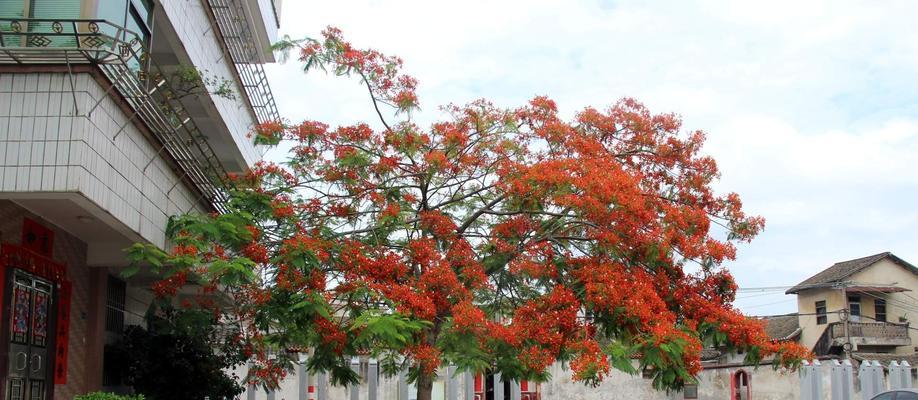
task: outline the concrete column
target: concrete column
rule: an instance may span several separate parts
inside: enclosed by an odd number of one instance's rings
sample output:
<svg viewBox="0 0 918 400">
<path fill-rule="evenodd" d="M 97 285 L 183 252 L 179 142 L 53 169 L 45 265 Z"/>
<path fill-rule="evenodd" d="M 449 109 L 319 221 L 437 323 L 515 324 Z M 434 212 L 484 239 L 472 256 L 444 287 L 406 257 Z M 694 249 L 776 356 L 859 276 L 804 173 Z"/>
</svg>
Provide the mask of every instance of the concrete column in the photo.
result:
<svg viewBox="0 0 918 400">
<path fill-rule="evenodd" d="M 91 391 L 101 390 L 102 384 L 103 361 L 105 342 L 105 326 L 107 311 L 107 298 L 108 274 L 106 268 L 97 268 L 87 267 L 89 286 L 89 293 L 85 316 L 86 320 L 85 353 L 85 371 L 95 371 L 86 374 L 86 390 Z M 71 312 L 71 324 L 74 324 L 76 318 L 80 318 L 81 312 Z M 77 293 L 73 293 L 72 311 L 78 308 L 76 300 Z M 71 347 L 71 354 L 76 350 Z M 54 355 L 53 350 L 48 355 Z"/>
</svg>

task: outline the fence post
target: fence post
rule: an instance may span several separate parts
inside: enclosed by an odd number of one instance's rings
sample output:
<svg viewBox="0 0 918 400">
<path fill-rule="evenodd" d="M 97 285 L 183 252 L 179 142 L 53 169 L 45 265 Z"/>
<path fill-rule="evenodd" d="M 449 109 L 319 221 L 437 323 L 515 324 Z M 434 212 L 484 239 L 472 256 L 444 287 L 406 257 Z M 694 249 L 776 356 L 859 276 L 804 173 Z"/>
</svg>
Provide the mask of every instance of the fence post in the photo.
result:
<svg viewBox="0 0 918 400">
<path fill-rule="evenodd" d="M 454 376 L 456 373 L 456 367 L 451 365 L 447 367 L 446 376 L 445 383 L 446 381 L 446 400 L 459 400 L 459 380 Z"/>
<path fill-rule="evenodd" d="M 328 393 L 327 395 L 328 384 L 327 373 L 323 372 L 317 376 L 317 400 L 328 400 Z"/>
<path fill-rule="evenodd" d="M 464 400 L 474 400 L 474 380 L 475 378 L 473 372 L 468 371 L 464 373 L 464 389 L 465 391 L 464 396 Z"/>
<path fill-rule="evenodd" d="M 510 400 L 521 400 L 521 386 L 519 381 L 518 380 L 514 380 L 510 382 Z"/>
<path fill-rule="evenodd" d="M 818 360 L 814 360 L 812 364 L 804 360 L 800 370 L 801 400 L 822 400 L 822 390 L 821 365 Z"/>
<path fill-rule="evenodd" d="M 300 400 L 307 400 L 309 395 L 308 388 L 309 384 L 309 376 L 305 367 L 307 357 L 302 353 L 297 353 L 296 380 L 297 378 L 297 398 Z"/>
<path fill-rule="evenodd" d="M 250 381 L 251 382 L 247 382 L 246 389 L 246 400 L 255 400 L 257 391 L 257 388 L 255 384 Z M 247 365 L 248 372 L 247 370 L 247 376 L 249 371 L 250 373 L 252 366 L 252 362 Z"/>
<path fill-rule="evenodd" d="M 853 372 L 852 366 L 849 360 L 845 360 L 844 363 L 839 363 L 838 360 L 833 360 L 831 366 L 831 400 L 852 400 L 853 392 L 853 382 L 852 378 Z"/>
<path fill-rule="evenodd" d="M 398 400 L 408 400 L 408 392 L 407 375 L 407 371 L 403 369 L 399 372 L 398 377 Z"/>
<path fill-rule="evenodd" d="M 912 388 L 912 382 L 911 365 L 907 361 L 903 360 L 900 365 L 901 371 L 902 371 L 901 380 L 902 388 Z"/>
<path fill-rule="evenodd" d="M 862 400 L 869 400 L 875 393 L 875 388 L 873 387 L 873 383 L 869 376 L 870 374 L 870 364 L 868 360 L 863 360 L 860 364 L 858 371 L 858 379 L 860 383 L 861 395 Z"/>
<path fill-rule="evenodd" d="M 378 396 L 378 362 L 375 358 L 371 358 L 368 363 L 367 384 L 368 382 L 368 400 L 377 400 Z"/>
<path fill-rule="evenodd" d="M 874 385 L 877 389 L 877 393 L 887 390 L 884 368 L 882 364 L 881 364 L 876 360 L 872 362 L 872 369 L 873 373 Z"/>
<path fill-rule="evenodd" d="M 503 389 L 504 387 L 503 382 L 501 378 L 501 373 L 498 372 L 493 374 L 494 394 L 494 400 L 510 400 L 508 399 L 504 399 L 504 393 Z"/>
<path fill-rule="evenodd" d="M 359 400 L 360 383 L 359 382 L 356 384 L 350 385 L 348 389 L 350 393 L 349 400 Z M 358 357 L 352 357 L 351 362 L 351 368 L 359 377 L 360 369 L 360 362 Z"/>
<path fill-rule="evenodd" d="M 902 376 L 902 369 L 896 360 L 892 360 L 888 366 L 889 372 L 888 377 L 889 383 L 889 387 L 891 390 L 903 388 L 901 380 Z"/>
</svg>

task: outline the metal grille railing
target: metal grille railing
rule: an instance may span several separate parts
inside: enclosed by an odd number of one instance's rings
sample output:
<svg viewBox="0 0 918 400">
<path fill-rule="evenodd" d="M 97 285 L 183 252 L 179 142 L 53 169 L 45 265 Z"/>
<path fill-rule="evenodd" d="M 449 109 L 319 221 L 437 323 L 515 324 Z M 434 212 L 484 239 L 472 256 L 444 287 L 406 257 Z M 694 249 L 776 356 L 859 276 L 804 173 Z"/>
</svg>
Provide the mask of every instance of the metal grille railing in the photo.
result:
<svg viewBox="0 0 918 400">
<path fill-rule="evenodd" d="M 0 64 L 88 64 L 97 66 L 161 144 L 163 149 L 178 167 L 178 173 L 200 192 L 204 202 L 217 211 L 224 211 L 231 185 L 224 167 L 180 100 L 180 95 L 173 88 L 166 73 L 152 61 L 137 34 L 124 28 L 99 19 L 0 19 Z"/>
<path fill-rule="evenodd" d="M 254 112 L 259 123 L 278 121 L 280 118 L 268 80 L 258 55 L 259 51 L 247 20 L 241 3 L 237 0 L 206 0 L 213 14 L 214 19 L 223 39 L 227 51 L 235 66 L 240 82 L 244 89 L 246 100 Z"/>
<path fill-rule="evenodd" d="M 106 331 L 118 334 L 121 334 L 124 329 L 125 314 L 124 312 L 126 301 L 126 286 L 125 282 L 119 279 L 109 276 L 108 281 L 106 299 L 106 322 L 105 320 Z"/>
</svg>

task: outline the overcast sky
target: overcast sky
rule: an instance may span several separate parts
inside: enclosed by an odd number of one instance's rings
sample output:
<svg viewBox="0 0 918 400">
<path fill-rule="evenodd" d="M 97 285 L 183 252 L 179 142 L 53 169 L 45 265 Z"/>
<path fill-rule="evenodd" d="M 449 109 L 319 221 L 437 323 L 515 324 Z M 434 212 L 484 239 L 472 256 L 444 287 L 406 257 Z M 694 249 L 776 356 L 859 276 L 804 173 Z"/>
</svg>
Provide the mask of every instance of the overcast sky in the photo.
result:
<svg viewBox="0 0 918 400">
<path fill-rule="evenodd" d="M 718 187 L 741 194 L 748 211 L 766 217 L 766 230 L 750 244 L 741 247 L 736 261 L 728 264 L 742 288 L 791 286 L 838 261 L 889 251 L 918 265 L 918 31 L 915 27 L 918 2 L 770 1 L 751 6 L 735 1 L 660 1 L 651 6 L 642 1 L 312 1 L 286 0 L 282 12 L 282 32 L 295 37 L 316 37 L 328 25 L 338 26 L 357 47 L 372 47 L 404 58 L 406 71 L 420 80 L 421 122 L 436 119 L 438 105 L 487 98 L 502 106 L 518 106 L 537 94 L 552 97 L 567 116 L 589 105 L 604 108 L 623 96 L 635 97 L 657 112 L 676 112 L 683 116 L 685 129 L 704 129 L 710 137 L 705 150 L 716 158 L 723 173 Z M 282 115 L 290 120 L 315 119 L 335 125 L 374 121 L 371 105 L 358 81 L 316 73 L 305 76 L 296 63 L 268 66 L 269 77 Z M 781 292 L 741 293 L 737 305 L 749 314 L 762 315 L 796 312 L 796 299 Z"/>
</svg>

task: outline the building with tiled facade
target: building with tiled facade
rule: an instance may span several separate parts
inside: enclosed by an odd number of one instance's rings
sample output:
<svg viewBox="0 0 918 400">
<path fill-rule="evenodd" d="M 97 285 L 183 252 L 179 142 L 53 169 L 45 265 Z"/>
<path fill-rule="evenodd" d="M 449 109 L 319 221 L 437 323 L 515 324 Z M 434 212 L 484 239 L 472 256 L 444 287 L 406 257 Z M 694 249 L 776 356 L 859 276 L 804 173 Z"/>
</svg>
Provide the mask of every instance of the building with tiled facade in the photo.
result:
<svg viewBox="0 0 918 400">
<path fill-rule="evenodd" d="M 269 48 L 277 36 L 279 0 L 0 0 L 0 255 L 0 377 L 0 400 L 69 399 L 78 394 L 110 388 L 118 383 L 105 381 L 105 345 L 116 339 L 125 324 L 139 323 L 150 300 L 149 278 L 120 279 L 118 270 L 128 264 L 123 249 L 140 240 L 166 248 L 165 232 L 169 216 L 190 211 L 219 212 L 226 196 L 226 172 L 243 172 L 261 158 L 263 152 L 246 137 L 256 123 L 279 119 L 261 64 L 274 61 Z M 221 88 L 208 87 L 218 81 Z"/>
</svg>

